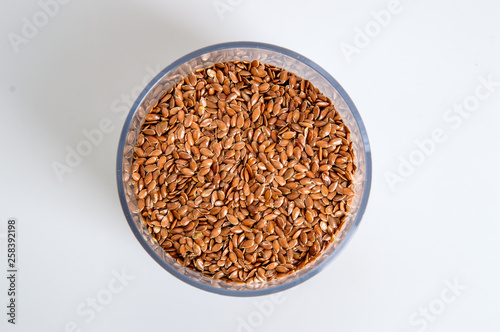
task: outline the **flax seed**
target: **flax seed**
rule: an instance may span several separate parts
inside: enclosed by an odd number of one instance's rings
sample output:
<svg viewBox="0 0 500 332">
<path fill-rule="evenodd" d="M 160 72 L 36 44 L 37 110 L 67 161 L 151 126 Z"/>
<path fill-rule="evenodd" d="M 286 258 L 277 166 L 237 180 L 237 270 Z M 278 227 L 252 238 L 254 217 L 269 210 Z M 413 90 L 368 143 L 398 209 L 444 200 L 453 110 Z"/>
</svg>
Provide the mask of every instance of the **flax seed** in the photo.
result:
<svg viewBox="0 0 500 332">
<path fill-rule="evenodd" d="M 190 73 L 178 84 L 162 94 L 150 109 L 136 142 L 130 179 L 137 201 L 137 206 L 152 237 L 178 262 L 211 278 L 235 283 L 268 281 L 293 273 L 316 259 L 344 227 L 354 196 L 355 158 L 349 131 L 331 101 L 309 82 L 289 72 L 254 60 L 220 63 Z"/>
</svg>

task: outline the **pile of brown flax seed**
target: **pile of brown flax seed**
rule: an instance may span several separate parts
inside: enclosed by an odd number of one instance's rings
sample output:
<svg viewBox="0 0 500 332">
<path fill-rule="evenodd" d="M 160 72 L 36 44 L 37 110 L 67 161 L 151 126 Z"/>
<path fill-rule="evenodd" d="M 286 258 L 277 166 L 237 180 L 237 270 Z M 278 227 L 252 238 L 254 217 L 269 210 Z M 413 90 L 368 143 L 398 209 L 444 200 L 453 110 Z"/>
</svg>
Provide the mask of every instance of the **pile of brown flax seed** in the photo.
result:
<svg viewBox="0 0 500 332">
<path fill-rule="evenodd" d="M 349 131 L 331 101 L 308 81 L 282 69 L 255 60 L 220 63 L 191 73 L 162 96 L 146 117 L 137 139 L 132 167 L 132 180 L 139 209 L 146 225 L 161 247 L 179 263 L 215 279 L 241 283 L 246 282 L 269 281 L 297 271 L 316 258 L 331 244 L 346 220 L 354 194 L 354 154 Z"/>
</svg>

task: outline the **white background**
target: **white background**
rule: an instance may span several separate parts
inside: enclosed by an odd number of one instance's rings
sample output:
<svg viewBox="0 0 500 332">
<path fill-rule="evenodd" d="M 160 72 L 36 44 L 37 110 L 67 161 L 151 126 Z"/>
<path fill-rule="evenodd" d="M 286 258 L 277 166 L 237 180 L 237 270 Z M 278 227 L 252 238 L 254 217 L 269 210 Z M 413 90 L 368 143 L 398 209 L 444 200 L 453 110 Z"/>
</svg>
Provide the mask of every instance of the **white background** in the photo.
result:
<svg viewBox="0 0 500 332">
<path fill-rule="evenodd" d="M 189 0 L 185 1 L 141 0 L 73 1 L 59 5 L 58 12 L 45 23 L 40 4 L 36 0 L 0 2 L 0 248 L 0 331 L 70 331 L 73 323 L 82 331 L 360 331 L 383 332 L 500 330 L 500 219 L 499 215 L 500 85 L 500 6 L 497 1 L 401 0 L 389 23 L 381 29 L 370 12 L 388 9 L 389 1 L 293 1 Z M 261 41 L 285 47 L 307 56 L 331 73 L 348 92 L 358 108 L 366 126 L 373 151 L 373 179 L 371 197 L 360 228 L 344 252 L 320 274 L 300 286 L 281 293 L 281 297 L 234 298 L 203 292 L 174 278 L 149 257 L 132 234 L 121 211 L 115 183 L 115 156 L 123 119 L 114 110 L 127 108 L 125 100 L 161 69 L 185 54 L 210 44 L 237 40 Z M 6 224 L 9 216 L 19 219 L 19 244 L 18 317 L 16 326 L 6 323 Z M 105 117 L 111 120 L 114 128 L 71 173 L 64 173 L 60 182 L 52 166 L 54 162 L 65 163 L 68 146 L 73 149 L 86 138 L 81 131 L 95 129 Z M 415 141 L 425 141 L 439 128 L 447 138 L 423 158 Z M 496 83 L 492 93 L 474 105 L 476 88 L 488 77 Z M 16 46 L 8 38 L 24 38 L 22 28 L 35 16 L 43 25 Z M 411 157 L 419 163 L 410 174 L 397 174 L 402 161 Z M 447 112 L 465 101 L 476 107 L 462 116 Z M 86 302 L 99 295 L 107 304 L 92 310 Z M 134 280 L 114 284 L 115 273 L 124 273 Z M 401 176 L 392 191 L 386 174 Z M 109 300 L 109 283 L 122 288 Z M 350 56 L 341 50 L 348 44 L 358 49 Z M 372 29 L 367 41 L 361 39 L 359 30 Z M 461 285 L 454 295 L 447 282 Z"/>
</svg>

